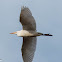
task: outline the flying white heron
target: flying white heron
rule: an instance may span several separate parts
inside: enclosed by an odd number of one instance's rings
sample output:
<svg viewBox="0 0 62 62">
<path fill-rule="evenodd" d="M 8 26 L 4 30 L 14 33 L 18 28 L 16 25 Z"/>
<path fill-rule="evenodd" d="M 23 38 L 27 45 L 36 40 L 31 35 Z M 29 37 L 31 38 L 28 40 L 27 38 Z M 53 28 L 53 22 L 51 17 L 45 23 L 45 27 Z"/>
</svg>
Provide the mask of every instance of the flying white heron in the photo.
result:
<svg viewBox="0 0 62 62">
<path fill-rule="evenodd" d="M 21 48 L 23 60 L 25 62 L 32 62 L 33 60 L 34 55 L 36 48 L 37 35 L 38 36 L 53 36 L 50 34 L 46 34 L 40 33 L 36 31 L 36 23 L 34 17 L 32 15 L 31 11 L 28 9 L 30 8 L 24 7 L 21 9 L 20 20 L 20 21 L 23 27 L 23 30 L 17 31 L 9 34 L 17 34 L 15 35 L 23 37 L 23 41 L 22 50 Z"/>
</svg>

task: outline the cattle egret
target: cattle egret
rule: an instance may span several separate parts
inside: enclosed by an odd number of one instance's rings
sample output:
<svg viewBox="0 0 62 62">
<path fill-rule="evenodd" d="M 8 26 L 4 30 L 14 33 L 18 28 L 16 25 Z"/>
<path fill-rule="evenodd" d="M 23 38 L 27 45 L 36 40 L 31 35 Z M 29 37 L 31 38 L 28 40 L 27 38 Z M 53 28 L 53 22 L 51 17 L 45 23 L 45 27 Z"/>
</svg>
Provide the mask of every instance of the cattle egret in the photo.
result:
<svg viewBox="0 0 62 62">
<path fill-rule="evenodd" d="M 37 36 L 53 36 L 50 34 L 44 34 L 36 31 L 36 23 L 34 17 L 33 17 L 31 12 L 28 7 L 23 7 L 21 8 L 20 21 L 21 25 L 22 23 L 23 29 L 24 30 L 17 31 L 9 34 L 16 34 L 18 36 L 23 37 L 23 43 L 21 51 L 22 51 L 23 62 L 32 62 L 33 60 L 34 55 L 36 48 Z"/>
</svg>

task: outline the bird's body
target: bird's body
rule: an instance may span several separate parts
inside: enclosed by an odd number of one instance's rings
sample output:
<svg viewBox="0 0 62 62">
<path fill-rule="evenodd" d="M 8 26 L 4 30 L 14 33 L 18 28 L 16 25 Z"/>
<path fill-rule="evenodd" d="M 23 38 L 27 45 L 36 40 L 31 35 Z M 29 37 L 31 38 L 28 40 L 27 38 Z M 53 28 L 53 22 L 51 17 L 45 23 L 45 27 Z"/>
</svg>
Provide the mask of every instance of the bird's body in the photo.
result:
<svg viewBox="0 0 62 62">
<path fill-rule="evenodd" d="M 36 31 L 32 31 L 23 30 L 19 31 L 16 32 L 18 32 L 17 36 L 25 37 L 28 36 L 34 36 L 36 33 Z"/>
<path fill-rule="evenodd" d="M 19 30 L 21 31 L 14 32 L 10 34 L 15 34 L 19 37 L 30 37 L 43 36 L 53 36 L 49 34 L 44 34 L 39 32 L 27 30 Z"/>
<path fill-rule="evenodd" d="M 39 35 L 46 36 L 53 36 L 49 34 L 46 34 L 40 33 L 36 31 L 36 23 L 34 17 L 32 15 L 31 11 L 28 9 L 30 8 L 24 7 L 21 9 L 20 20 L 20 21 L 23 27 L 23 30 L 22 30 L 15 32 L 9 34 L 17 34 L 17 36 L 19 36 L 23 37 L 23 42 L 22 49 L 21 48 L 22 52 L 23 61 L 26 62 L 32 62 L 33 60 L 34 55 L 36 48 L 37 36 L 41 36 Z"/>
</svg>

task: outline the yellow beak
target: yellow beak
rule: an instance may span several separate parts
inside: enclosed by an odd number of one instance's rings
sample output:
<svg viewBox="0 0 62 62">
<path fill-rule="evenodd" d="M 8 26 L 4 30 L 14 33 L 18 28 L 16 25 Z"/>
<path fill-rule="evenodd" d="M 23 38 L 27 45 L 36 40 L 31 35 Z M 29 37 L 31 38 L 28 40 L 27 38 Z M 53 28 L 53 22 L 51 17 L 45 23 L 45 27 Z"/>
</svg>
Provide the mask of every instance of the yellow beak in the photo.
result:
<svg viewBox="0 0 62 62">
<path fill-rule="evenodd" d="M 16 34 L 18 32 L 12 32 L 14 33 L 9 33 L 12 34 Z"/>
</svg>

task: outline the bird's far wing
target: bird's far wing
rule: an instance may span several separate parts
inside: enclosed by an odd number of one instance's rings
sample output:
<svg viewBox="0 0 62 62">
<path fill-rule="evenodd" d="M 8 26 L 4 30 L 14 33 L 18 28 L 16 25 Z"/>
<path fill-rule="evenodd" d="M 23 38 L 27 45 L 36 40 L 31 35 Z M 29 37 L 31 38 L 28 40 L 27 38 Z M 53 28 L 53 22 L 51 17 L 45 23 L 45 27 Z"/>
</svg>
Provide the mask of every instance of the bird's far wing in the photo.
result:
<svg viewBox="0 0 62 62">
<path fill-rule="evenodd" d="M 32 62 L 34 55 L 34 53 L 36 49 L 36 39 L 37 41 L 36 37 L 23 37 L 23 42 L 22 49 L 22 53 L 23 61 L 26 62 Z"/>
<path fill-rule="evenodd" d="M 24 30 L 36 30 L 36 23 L 34 17 L 32 15 L 31 10 L 30 12 L 29 8 L 25 7 L 22 7 L 20 17 L 20 21 L 22 25 Z"/>
</svg>

